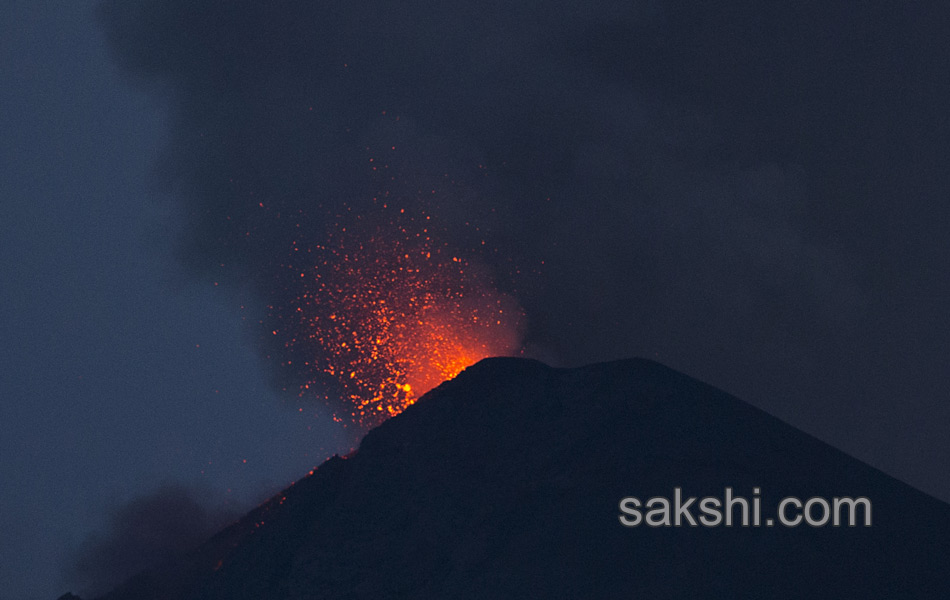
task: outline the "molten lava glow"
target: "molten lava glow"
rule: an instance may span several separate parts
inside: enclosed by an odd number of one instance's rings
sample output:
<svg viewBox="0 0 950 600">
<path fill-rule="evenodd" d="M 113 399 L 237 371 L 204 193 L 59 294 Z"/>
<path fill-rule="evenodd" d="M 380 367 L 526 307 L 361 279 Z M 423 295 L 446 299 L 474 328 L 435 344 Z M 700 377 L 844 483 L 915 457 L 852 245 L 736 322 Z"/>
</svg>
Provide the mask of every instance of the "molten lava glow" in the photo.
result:
<svg viewBox="0 0 950 600">
<path fill-rule="evenodd" d="M 343 414 L 367 429 L 402 411 L 425 392 L 483 358 L 517 352 L 522 311 L 513 299 L 496 291 L 488 275 L 468 259 L 433 238 L 430 218 L 423 214 L 416 217 L 384 206 L 374 219 L 351 218 L 349 226 L 337 225 L 327 243 L 305 249 L 311 269 L 299 270 L 303 291 L 295 301 L 295 335 L 285 343 L 295 356 L 311 356 L 306 366 L 325 377 L 312 377 L 302 385 L 302 394 L 330 377 L 348 406 Z M 382 219 L 383 226 L 368 223 Z"/>
</svg>

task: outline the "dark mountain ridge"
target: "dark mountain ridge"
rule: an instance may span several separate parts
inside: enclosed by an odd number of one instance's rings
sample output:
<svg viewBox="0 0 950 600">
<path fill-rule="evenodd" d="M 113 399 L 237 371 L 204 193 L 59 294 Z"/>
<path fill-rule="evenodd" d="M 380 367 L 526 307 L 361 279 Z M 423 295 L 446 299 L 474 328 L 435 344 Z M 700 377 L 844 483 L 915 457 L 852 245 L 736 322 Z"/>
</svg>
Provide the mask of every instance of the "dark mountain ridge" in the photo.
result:
<svg viewBox="0 0 950 600">
<path fill-rule="evenodd" d="M 486 359 L 425 395 L 415 405 L 367 434 L 358 451 L 348 458 L 335 457 L 177 562 L 133 578 L 101 600 L 162 599 L 201 600 L 347 598 L 945 598 L 950 595 L 950 507 L 723 392 L 648 360 L 625 360 L 574 369 L 555 369 L 530 359 Z M 686 496 L 723 496 L 726 486 L 751 501 L 754 487 L 761 489 L 762 519 L 772 518 L 782 497 L 868 497 L 872 504 L 872 527 L 689 527 L 622 527 L 618 504 L 625 496 L 671 498 L 678 485 Z"/>
</svg>

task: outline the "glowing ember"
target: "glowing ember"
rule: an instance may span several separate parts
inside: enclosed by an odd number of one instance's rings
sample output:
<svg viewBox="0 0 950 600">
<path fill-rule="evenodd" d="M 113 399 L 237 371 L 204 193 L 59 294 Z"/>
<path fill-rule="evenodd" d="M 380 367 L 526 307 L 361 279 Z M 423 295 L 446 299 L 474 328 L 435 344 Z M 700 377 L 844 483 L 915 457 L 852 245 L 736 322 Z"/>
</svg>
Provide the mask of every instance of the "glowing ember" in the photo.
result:
<svg viewBox="0 0 950 600">
<path fill-rule="evenodd" d="M 307 368 L 330 376 L 349 405 L 349 418 L 368 428 L 404 410 L 421 394 L 485 357 L 510 354 L 518 349 L 521 309 L 514 300 L 496 291 L 487 276 L 466 259 L 433 239 L 429 216 L 420 215 L 416 218 L 384 206 L 372 217 L 385 219 L 386 225 L 373 225 L 368 218 L 358 217 L 348 226 L 338 224 L 326 244 L 304 249 L 313 267 L 299 272 L 303 290 L 293 307 L 296 335 L 285 343 L 294 355 L 310 355 Z M 319 382 L 313 376 L 302 385 L 302 394 Z"/>
</svg>

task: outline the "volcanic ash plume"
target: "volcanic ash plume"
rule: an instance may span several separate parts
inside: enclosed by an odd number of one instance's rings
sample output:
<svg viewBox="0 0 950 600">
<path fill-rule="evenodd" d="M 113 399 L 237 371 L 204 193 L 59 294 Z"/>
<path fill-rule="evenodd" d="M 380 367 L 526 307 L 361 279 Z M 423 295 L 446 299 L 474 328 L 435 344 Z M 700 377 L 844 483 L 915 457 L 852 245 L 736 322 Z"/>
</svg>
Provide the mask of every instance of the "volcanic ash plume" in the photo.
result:
<svg viewBox="0 0 950 600">
<path fill-rule="evenodd" d="M 287 280 L 296 292 L 286 307 L 271 306 L 273 322 L 284 323 L 284 330 L 275 329 L 269 333 L 283 340 L 281 367 L 300 385 L 301 397 L 323 393 L 332 406 L 336 397 L 343 399 L 343 410 L 335 409 L 335 419 L 355 422 L 367 429 L 402 411 L 423 393 L 485 357 L 511 355 L 519 350 L 523 311 L 514 299 L 496 290 L 489 274 L 479 265 L 476 251 L 462 252 L 437 239 L 433 218 L 420 209 L 410 212 L 383 204 L 367 215 L 343 214 L 324 240 L 307 245 L 294 241 L 293 256 L 303 258 L 284 265 L 291 275 Z"/>
</svg>

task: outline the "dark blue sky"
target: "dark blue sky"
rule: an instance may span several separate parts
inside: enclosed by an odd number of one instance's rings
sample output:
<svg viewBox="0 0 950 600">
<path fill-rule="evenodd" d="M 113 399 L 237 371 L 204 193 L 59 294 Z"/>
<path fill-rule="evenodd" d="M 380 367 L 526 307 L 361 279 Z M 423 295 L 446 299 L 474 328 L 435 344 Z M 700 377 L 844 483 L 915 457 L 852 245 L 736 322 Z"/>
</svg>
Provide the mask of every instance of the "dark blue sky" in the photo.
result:
<svg viewBox="0 0 950 600">
<path fill-rule="evenodd" d="M 163 135 L 162 112 L 116 77 L 89 2 L 5 2 L 0 47 L 2 51 L 0 197 L 4 198 L 0 229 L 0 312 L 0 338 L 3 348 L 0 387 L 0 599 L 54 599 L 67 588 L 59 579 L 62 563 L 89 532 L 102 528 L 112 508 L 169 480 L 195 487 L 214 503 L 229 500 L 242 507 L 299 476 L 345 445 L 334 424 L 283 406 L 266 381 L 233 302 L 210 283 L 187 283 L 171 255 L 170 233 L 163 224 L 170 214 L 148 176 Z"/>
<path fill-rule="evenodd" d="M 276 318 L 260 305 L 286 306 L 297 291 L 274 267 L 291 261 L 288 242 L 302 234 L 319 244 L 323 211 L 364 204 L 379 182 L 366 176 L 366 148 L 399 148 L 388 159 L 400 177 L 386 184 L 396 202 L 413 203 L 418 189 L 438 189 L 437 212 L 454 244 L 467 245 L 463 223 L 476 222 L 495 253 L 484 260 L 527 311 L 526 353 L 563 366 L 643 355 L 716 385 L 937 497 L 950 500 L 950 404 L 947 400 L 950 335 L 950 169 L 950 58 L 944 5 L 859 7 L 847 2 L 612 2 L 481 3 L 477 8 L 423 0 L 403 4 L 287 2 L 280 10 L 254 1 L 130 0 L 105 1 L 104 23 L 96 21 L 93 2 L 6 1 L 0 33 L 0 133 L 2 376 L 0 385 L 0 598 L 50 598 L 65 589 L 56 576 L 75 548 L 121 504 L 172 479 L 194 487 L 213 502 L 248 503 L 350 445 L 340 427 L 284 404 L 270 383 L 276 375 L 292 383 L 299 373 L 280 373 L 281 345 L 258 342 Z"/>
</svg>

